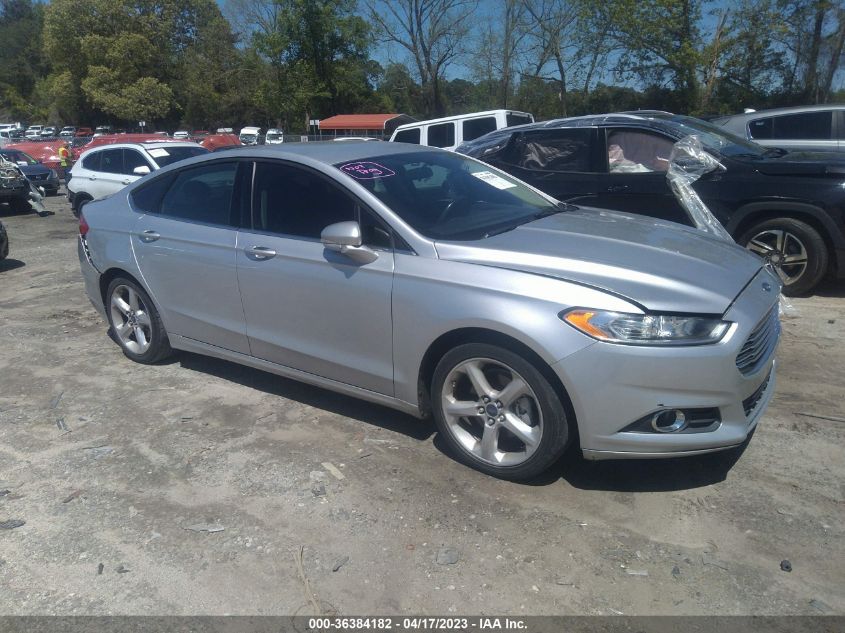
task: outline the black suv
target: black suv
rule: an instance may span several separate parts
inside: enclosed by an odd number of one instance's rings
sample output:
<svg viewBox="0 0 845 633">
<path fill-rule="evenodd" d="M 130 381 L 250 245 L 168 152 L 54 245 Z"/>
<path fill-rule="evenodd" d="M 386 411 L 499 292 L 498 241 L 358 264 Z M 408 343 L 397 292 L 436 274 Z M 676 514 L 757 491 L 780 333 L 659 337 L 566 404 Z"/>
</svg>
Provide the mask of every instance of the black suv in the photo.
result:
<svg viewBox="0 0 845 633">
<path fill-rule="evenodd" d="M 784 282 L 784 294 L 795 295 L 810 291 L 826 273 L 845 278 L 845 163 L 828 153 L 787 152 L 777 148 L 765 148 L 698 119 L 661 112 L 634 112 L 563 119 L 502 129 L 457 147 L 457 151 L 480 159 L 515 176 L 562 201 L 641 214 L 691 225 L 690 219 L 671 190 L 666 177 L 672 145 L 685 136 L 697 135 L 706 151 L 715 157 L 723 167 L 702 176 L 692 187 L 737 242 L 769 260 Z"/>
</svg>

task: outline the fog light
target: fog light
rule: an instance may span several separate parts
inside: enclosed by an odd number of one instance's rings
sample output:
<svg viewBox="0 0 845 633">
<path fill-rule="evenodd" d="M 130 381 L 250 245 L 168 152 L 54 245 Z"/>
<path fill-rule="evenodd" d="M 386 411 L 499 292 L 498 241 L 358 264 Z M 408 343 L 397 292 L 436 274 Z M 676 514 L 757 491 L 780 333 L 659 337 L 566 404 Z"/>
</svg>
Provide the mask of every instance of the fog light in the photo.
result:
<svg viewBox="0 0 845 633">
<path fill-rule="evenodd" d="M 659 412 L 654 415 L 651 419 L 651 425 L 654 430 L 661 433 L 669 433 L 681 431 L 687 426 L 686 416 L 682 410 L 673 409 Z"/>
</svg>

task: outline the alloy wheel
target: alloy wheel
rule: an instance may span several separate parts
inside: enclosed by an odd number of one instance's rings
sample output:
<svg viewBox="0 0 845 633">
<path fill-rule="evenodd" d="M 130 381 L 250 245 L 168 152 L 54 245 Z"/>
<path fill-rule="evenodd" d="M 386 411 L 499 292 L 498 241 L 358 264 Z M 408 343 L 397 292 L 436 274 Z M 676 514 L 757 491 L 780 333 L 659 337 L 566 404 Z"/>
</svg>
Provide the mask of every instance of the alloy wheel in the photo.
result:
<svg viewBox="0 0 845 633">
<path fill-rule="evenodd" d="M 497 466 L 514 466 L 526 462 L 538 448 L 543 434 L 543 417 L 536 395 L 526 380 L 514 370 L 501 362 L 485 358 L 472 358 L 462 362 L 452 369 L 442 385 L 441 404 L 448 431 L 462 448 L 479 460 Z"/>
<path fill-rule="evenodd" d="M 749 241 L 745 248 L 760 255 L 770 263 L 785 285 L 792 284 L 799 280 L 806 271 L 808 266 L 808 256 L 806 248 L 802 241 L 793 233 L 782 229 L 769 229 L 756 234 Z"/>
<path fill-rule="evenodd" d="M 137 291 L 127 285 L 120 285 L 115 287 L 112 293 L 110 303 L 110 311 L 114 330 L 123 345 L 131 352 L 135 354 L 143 354 L 150 348 L 152 336 L 152 323 L 146 306 L 142 298 Z"/>
</svg>

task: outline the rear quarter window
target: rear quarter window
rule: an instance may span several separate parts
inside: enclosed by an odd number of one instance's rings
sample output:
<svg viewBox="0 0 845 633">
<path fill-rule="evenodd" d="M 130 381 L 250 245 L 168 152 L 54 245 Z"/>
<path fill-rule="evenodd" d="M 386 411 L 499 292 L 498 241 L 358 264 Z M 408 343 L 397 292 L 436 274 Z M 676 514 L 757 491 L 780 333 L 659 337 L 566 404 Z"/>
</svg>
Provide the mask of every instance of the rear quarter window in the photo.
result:
<svg viewBox="0 0 845 633">
<path fill-rule="evenodd" d="M 159 213 L 163 196 L 167 192 L 175 177 L 173 173 L 160 177 L 156 178 L 134 190 L 130 196 L 133 208 L 137 211 L 145 213 Z"/>
</svg>

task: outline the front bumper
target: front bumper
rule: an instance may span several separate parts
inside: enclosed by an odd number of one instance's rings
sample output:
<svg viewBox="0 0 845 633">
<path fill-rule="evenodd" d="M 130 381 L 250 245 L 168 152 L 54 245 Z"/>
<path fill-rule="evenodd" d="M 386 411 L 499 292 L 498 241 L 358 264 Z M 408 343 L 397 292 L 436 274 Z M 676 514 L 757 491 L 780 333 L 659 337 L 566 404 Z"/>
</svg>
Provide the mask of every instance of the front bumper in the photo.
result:
<svg viewBox="0 0 845 633">
<path fill-rule="evenodd" d="M 575 411 L 582 450 L 586 458 L 596 459 L 675 457 L 723 450 L 742 444 L 757 425 L 773 395 L 775 387 L 775 345 L 750 374 L 745 375 L 737 368 L 736 357 L 754 328 L 773 307 L 776 311 L 778 282 L 766 271 L 762 269 L 725 313 L 724 318 L 734 324 L 722 341 L 714 345 L 668 348 L 620 345 L 600 342 L 583 349 L 555 364 L 553 368 L 567 389 Z M 634 422 L 663 409 L 706 409 L 717 408 L 721 422 L 711 430 L 700 432 L 683 431 L 668 433 L 623 430 Z M 763 289 L 763 281 L 771 286 L 770 292 Z"/>
</svg>

